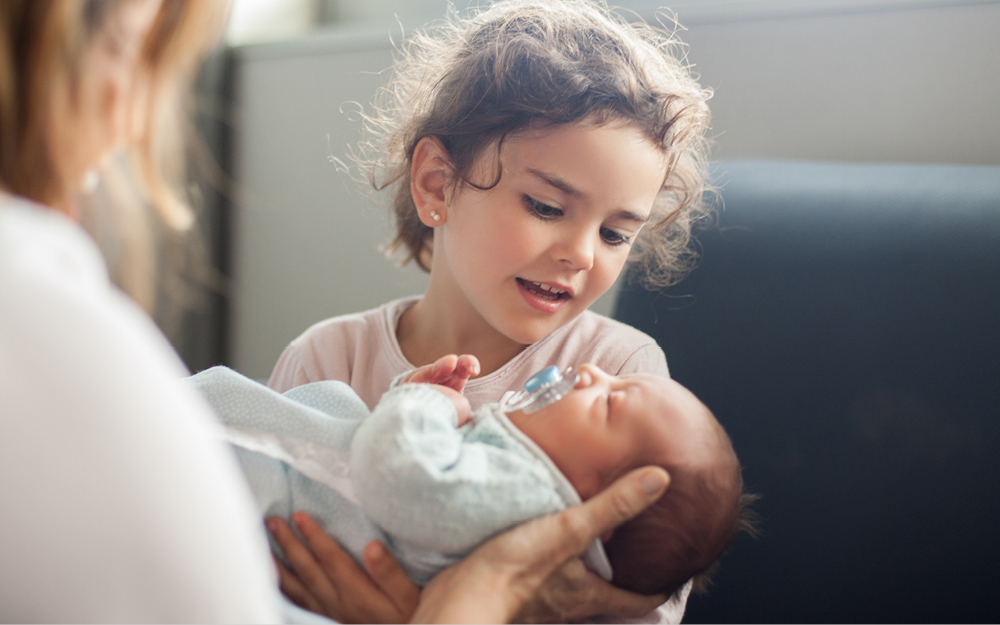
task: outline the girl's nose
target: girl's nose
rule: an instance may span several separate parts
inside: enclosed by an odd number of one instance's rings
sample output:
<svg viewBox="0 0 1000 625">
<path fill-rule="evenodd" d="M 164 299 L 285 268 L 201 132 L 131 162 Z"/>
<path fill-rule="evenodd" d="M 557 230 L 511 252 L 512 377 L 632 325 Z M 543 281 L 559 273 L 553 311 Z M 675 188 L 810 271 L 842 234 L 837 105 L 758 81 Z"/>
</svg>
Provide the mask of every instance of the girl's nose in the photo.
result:
<svg viewBox="0 0 1000 625">
<path fill-rule="evenodd" d="M 590 270 L 594 263 L 594 242 L 589 232 L 581 231 L 568 233 L 556 250 L 558 260 L 573 271 Z"/>
</svg>

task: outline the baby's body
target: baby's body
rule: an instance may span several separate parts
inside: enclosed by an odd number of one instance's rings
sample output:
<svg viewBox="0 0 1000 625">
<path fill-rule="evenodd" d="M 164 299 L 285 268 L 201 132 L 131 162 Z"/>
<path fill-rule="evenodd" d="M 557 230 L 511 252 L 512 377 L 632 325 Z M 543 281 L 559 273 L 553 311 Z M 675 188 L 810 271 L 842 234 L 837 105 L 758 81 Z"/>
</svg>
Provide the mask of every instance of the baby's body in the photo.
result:
<svg viewBox="0 0 1000 625">
<path fill-rule="evenodd" d="M 542 450 L 512 424 L 496 403 L 482 406 L 468 423 L 458 428 L 458 414 L 450 398 L 428 384 L 402 384 L 387 393 L 371 413 L 348 385 L 334 381 L 312 383 L 279 394 L 224 367 L 214 367 L 190 378 L 221 417 L 264 518 L 278 516 L 289 519 L 293 511 L 306 511 L 359 561 L 363 547 L 372 540 L 383 540 L 413 580 L 422 585 L 443 568 L 460 559 L 487 538 L 518 523 L 580 503 L 580 496 Z M 611 571 L 599 543 L 595 543 L 585 559 L 591 568 L 609 580 Z"/>
<path fill-rule="evenodd" d="M 630 469 L 657 463 L 671 471 L 674 489 L 683 494 L 692 475 L 697 475 L 699 489 L 713 493 L 710 499 L 679 495 L 675 499 L 696 503 L 655 513 L 691 518 L 669 521 L 669 532 L 705 548 L 688 562 L 653 563 L 653 573 L 628 571 L 633 557 L 616 559 L 614 579 L 601 543 L 596 541 L 584 557 L 589 568 L 607 579 L 637 580 L 624 585 L 647 593 L 672 592 L 715 560 L 734 532 L 739 495 L 739 470 L 727 438 L 709 412 L 692 395 L 671 380 L 654 376 L 610 376 L 594 366 L 583 365 L 578 382 L 558 401 L 531 414 L 488 403 L 473 413 L 460 391 L 473 371 L 467 360 L 451 356 L 407 375 L 370 412 L 351 389 L 340 382 L 321 382 L 297 387 L 281 395 L 222 367 L 213 368 L 191 378 L 222 417 L 263 515 L 289 518 L 296 509 L 309 513 L 357 559 L 370 540 L 382 540 L 419 585 L 496 533 L 522 522 L 575 504 L 599 491 Z M 652 551 L 669 542 L 660 524 L 625 539 Z M 710 536 L 692 539 L 690 526 L 714 528 Z M 673 560 L 673 549 L 667 545 L 661 558 Z"/>
</svg>

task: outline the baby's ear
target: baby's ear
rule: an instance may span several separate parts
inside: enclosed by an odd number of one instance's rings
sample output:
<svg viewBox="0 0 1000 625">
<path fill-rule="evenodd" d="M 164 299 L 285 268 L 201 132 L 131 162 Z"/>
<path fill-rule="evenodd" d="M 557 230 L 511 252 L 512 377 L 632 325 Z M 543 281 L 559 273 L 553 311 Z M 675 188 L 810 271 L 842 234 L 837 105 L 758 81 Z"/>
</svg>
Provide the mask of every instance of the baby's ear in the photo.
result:
<svg viewBox="0 0 1000 625">
<path fill-rule="evenodd" d="M 453 169 L 452 161 L 447 150 L 438 137 L 426 136 L 421 139 L 415 148 L 411 164 L 410 184 L 412 197 L 422 224 L 432 228 L 445 224 L 447 218 L 447 188 L 451 181 Z"/>
</svg>

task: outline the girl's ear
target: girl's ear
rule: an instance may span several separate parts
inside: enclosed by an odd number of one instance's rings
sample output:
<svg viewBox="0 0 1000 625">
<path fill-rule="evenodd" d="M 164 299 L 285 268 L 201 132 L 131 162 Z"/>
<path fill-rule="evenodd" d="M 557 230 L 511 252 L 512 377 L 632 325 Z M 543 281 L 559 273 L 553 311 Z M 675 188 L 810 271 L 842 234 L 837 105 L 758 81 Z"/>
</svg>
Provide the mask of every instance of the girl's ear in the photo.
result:
<svg viewBox="0 0 1000 625">
<path fill-rule="evenodd" d="M 424 136 L 416 145 L 411 163 L 410 182 L 411 193 L 421 221 L 428 227 L 436 227 L 444 224 L 447 219 L 447 209 L 448 199 L 447 188 L 451 181 L 452 169 L 452 162 L 447 150 L 439 139 L 433 136 Z"/>
</svg>

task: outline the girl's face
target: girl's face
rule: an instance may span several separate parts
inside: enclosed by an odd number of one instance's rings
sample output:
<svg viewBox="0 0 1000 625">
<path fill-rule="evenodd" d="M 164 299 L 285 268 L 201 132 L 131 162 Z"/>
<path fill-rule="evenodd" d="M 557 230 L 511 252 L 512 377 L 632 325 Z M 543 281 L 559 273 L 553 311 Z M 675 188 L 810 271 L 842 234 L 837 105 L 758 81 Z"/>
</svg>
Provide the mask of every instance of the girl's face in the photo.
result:
<svg viewBox="0 0 1000 625">
<path fill-rule="evenodd" d="M 523 131 L 506 139 L 499 154 L 503 173 L 496 187 L 483 191 L 465 184 L 450 200 L 444 225 L 435 232 L 432 278 L 448 285 L 452 305 L 482 317 L 490 326 L 518 344 L 532 344 L 575 318 L 611 287 L 625 264 L 631 246 L 649 216 L 666 174 L 664 155 L 638 128 L 621 122 L 601 124 L 577 123 Z M 475 182 L 494 180 L 496 153 L 488 149 L 469 176 Z"/>
<path fill-rule="evenodd" d="M 111 10 L 84 50 L 80 73 L 66 119 L 55 121 L 60 130 L 52 137 L 56 143 L 52 153 L 61 156 L 59 165 L 68 189 L 75 190 L 81 185 L 85 173 L 98 167 L 109 153 L 125 144 L 130 138 L 130 128 L 138 127 L 142 122 L 133 115 L 141 109 L 141 94 L 137 93 L 137 65 L 142 46 L 163 0 L 126 0 Z"/>
</svg>

